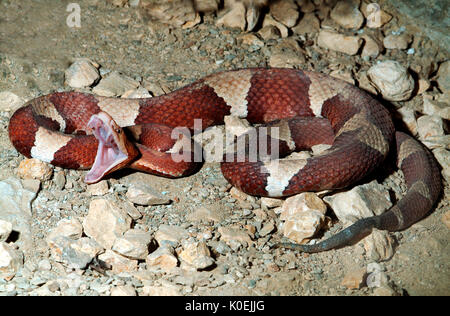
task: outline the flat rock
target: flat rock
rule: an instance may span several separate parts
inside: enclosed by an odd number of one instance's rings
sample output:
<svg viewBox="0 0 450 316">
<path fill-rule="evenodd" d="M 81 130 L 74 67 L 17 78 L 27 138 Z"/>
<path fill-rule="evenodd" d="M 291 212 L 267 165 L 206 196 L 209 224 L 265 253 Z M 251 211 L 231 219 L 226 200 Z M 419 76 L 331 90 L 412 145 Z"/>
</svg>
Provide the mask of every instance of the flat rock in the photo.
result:
<svg viewBox="0 0 450 316">
<path fill-rule="evenodd" d="M 31 229 L 31 203 L 36 196 L 37 193 L 24 189 L 20 180 L 14 178 L 10 178 L 0 181 L 0 219 L 11 223 L 14 231 L 18 232 L 18 239 L 14 242 L 27 254 L 28 254 L 34 251 Z"/>
<path fill-rule="evenodd" d="M 126 296 L 137 296 L 137 293 L 133 286 L 129 285 L 119 285 L 121 286 L 116 286 L 111 289 L 110 292 L 111 292 L 111 296 L 121 296 L 119 297 Z"/>
<path fill-rule="evenodd" d="M 430 81 L 428 79 L 420 78 L 419 77 L 418 84 L 417 95 L 421 95 L 429 89 L 431 85 Z"/>
<path fill-rule="evenodd" d="M 70 268 L 79 269 L 85 269 L 89 263 L 93 260 L 94 257 L 87 253 L 76 249 L 72 247 L 74 240 L 68 237 L 60 235 L 55 235 L 47 238 L 47 243 L 50 249 L 51 256 L 55 261 L 63 263 Z"/>
<path fill-rule="evenodd" d="M 330 205 L 339 220 L 346 224 L 352 223 L 361 218 L 363 218 L 381 214 L 390 207 L 392 206 L 389 193 L 383 186 L 375 181 L 370 182 L 370 183 L 357 186 L 350 190 L 345 192 L 336 193 L 330 196 L 325 197 L 324 201 Z"/>
<path fill-rule="evenodd" d="M 316 33 L 319 31 L 320 27 L 320 21 L 314 13 L 306 13 L 300 20 L 298 24 L 292 28 L 292 31 L 296 34 L 302 35 Z"/>
<path fill-rule="evenodd" d="M 345 70 L 338 70 L 338 69 L 331 72 L 330 71 L 330 76 L 347 82 L 353 85 L 355 84 L 355 80 L 354 79 L 351 71 Z M 315 152 L 314 148 L 320 149 L 325 148 L 325 150 L 331 147 L 331 145 L 325 144 L 319 144 L 311 147 L 312 151 L 313 151 L 313 155 L 316 155 L 317 149 Z"/>
<path fill-rule="evenodd" d="M 261 200 L 261 206 L 268 208 L 273 208 L 281 206 L 283 204 L 283 200 L 281 199 L 272 198 L 266 197 L 262 197 Z"/>
<path fill-rule="evenodd" d="M 56 185 L 60 191 L 61 190 L 64 189 L 66 182 L 65 172 L 63 171 L 57 171 L 59 172 L 55 172 L 53 180 Z"/>
<path fill-rule="evenodd" d="M 136 229 L 131 229 L 126 231 L 123 236 L 116 239 L 112 248 L 112 250 L 122 255 L 132 259 L 138 259 L 145 260 L 149 252 L 148 249 L 149 245 L 152 240 L 151 234 L 142 230 Z"/>
<path fill-rule="evenodd" d="M 207 207 L 203 206 L 198 207 L 193 213 L 190 213 L 187 217 L 189 221 L 207 221 L 220 222 L 225 219 L 225 217 L 223 213 L 219 210 L 210 206 Z"/>
<path fill-rule="evenodd" d="M 369 35 L 365 34 L 361 36 L 364 40 L 364 45 L 362 50 L 361 55 L 364 58 L 375 58 L 379 55 L 383 48 L 382 44 L 378 42 L 375 38 Z"/>
<path fill-rule="evenodd" d="M 52 166 L 35 158 L 25 159 L 21 161 L 17 169 L 17 173 L 21 178 L 26 179 L 35 179 L 43 181 L 49 180 L 52 176 L 53 170 Z"/>
<path fill-rule="evenodd" d="M 361 71 L 356 75 L 360 76 L 358 78 L 359 87 L 364 90 L 374 95 L 377 95 L 378 93 L 377 89 L 376 89 L 370 81 L 367 75 L 367 72 L 365 71 Z"/>
<path fill-rule="evenodd" d="M 122 236 L 131 226 L 131 219 L 126 212 L 110 201 L 103 199 L 97 199 L 90 202 L 89 212 L 83 223 L 83 226 L 85 234 L 93 239 L 106 249 L 111 249 L 116 239 Z"/>
<path fill-rule="evenodd" d="M 211 256 L 210 249 L 209 251 L 208 247 L 204 241 L 189 243 L 183 246 L 183 250 L 180 253 L 178 257 L 186 263 L 192 266 L 198 270 L 204 269 L 214 264 L 214 260 Z"/>
<path fill-rule="evenodd" d="M 341 285 L 347 287 L 345 288 L 353 289 L 357 289 L 361 288 L 364 284 L 367 271 L 366 273 L 366 268 L 362 268 L 360 269 L 352 270 L 345 275 L 341 283 Z"/>
<path fill-rule="evenodd" d="M 156 19 L 160 22 L 179 27 L 190 21 L 194 20 L 196 15 L 195 12 L 194 7 L 191 1 L 180 0 L 164 1 L 142 0 L 140 6 L 144 9 L 145 13 Z"/>
<path fill-rule="evenodd" d="M 37 179 L 23 179 L 22 182 L 22 184 L 24 188 L 25 189 L 32 192 L 37 193 L 39 192 L 41 185 L 41 181 Z"/>
<path fill-rule="evenodd" d="M 152 267 L 150 268 L 161 269 L 167 271 L 171 270 L 176 267 L 177 267 L 178 263 L 178 259 L 175 257 L 173 248 L 169 246 L 165 245 L 160 247 L 146 257 L 147 268 Z"/>
<path fill-rule="evenodd" d="M 104 251 L 104 248 L 96 242 L 96 241 L 89 237 L 82 237 L 77 240 L 71 243 L 71 248 L 72 248 L 76 251 L 84 253 L 91 257 L 92 259 L 96 257 L 96 256 Z"/>
<path fill-rule="evenodd" d="M 97 64 L 93 63 L 89 60 L 85 59 L 81 59 L 75 61 L 65 72 L 65 84 L 73 88 L 81 88 L 88 87 L 95 83 L 100 77 Z"/>
<path fill-rule="evenodd" d="M 250 46 L 263 47 L 264 45 L 264 43 L 259 37 L 252 33 L 246 33 L 239 36 L 238 39 L 242 41 L 243 44 Z"/>
<path fill-rule="evenodd" d="M 13 93 L 9 91 L 4 91 L 0 92 L 0 111 L 7 111 L 7 112 L 16 110 L 17 109 L 24 104 L 24 100 L 20 97 Z"/>
<path fill-rule="evenodd" d="M 445 92 L 450 92 L 450 60 L 448 60 L 440 64 L 437 75 L 437 81 L 440 89 Z"/>
<path fill-rule="evenodd" d="M 284 38 L 288 37 L 289 33 L 289 29 L 282 23 L 279 22 L 275 19 L 269 14 L 267 14 L 264 19 L 263 24 L 262 26 L 265 27 L 271 25 L 277 27 L 280 33 L 282 38 Z"/>
<path fill-rule="evenodd" d="M 218 10 L 218 1 L 216 0 L 194 0 L 195 9 L 199 12 L 214 12 Z"/>
<path fill-rule="evenodd" d="M 450 107 L 448 103 L 437 101 L 439 100 L 433 100 L 429 98 L 424 97 L 423 100 L 423 113 L 429 115 L 436 115 L 446 120 L 450 120 Z"/>
<path fill-rule="evenodd" d="M 401 108 L 397 110 L 402 120 L 405 124 L 408 129 L 413 135 L 417 135 L 417 124 L 415 112 L 413 109 L 404 106 L 404 107 Z"/>
<path fill-rule="evenodd" d="M 275 226 L 273 222 L 271 221 L 265 223 L 264 224 L 260 230 L 259 231 L 259 235 L 262 237 L 266 236 L 273 232 L 275 230 Z"/>
<path fill-rule="evenodd" d="M 319 199 L 315 193 L 305 192 L 286 199 L 282 206 L 282 211 L 280 216 L 280 220 L 284 220 L 283 231 L 284 236 L 298 243 L 302 243 L 305 239 L 313 236 L 320 228 L 324 222 L 326 210 L 326 206 L 320 198 Z"/>
<path fill-rule="evenodd" d="M 99 260 L 101 260 L 105 262 L 110 265 L 111 265 L 113 273 L 117 274 L 125 272 L 133 272 L 137 270 L 138 261 L 136 260 L 129 259 L 118 254 L 111 250 L 106 250 L 105 253 L 98 256 Z"/>
<path fill-rule="evenodd" d="M 259 7 L 252 5 L 251 5 L 246 8 L 246 19 L 247 25 L 246 30 L 248 31 L 252 31 L 255 27 L 259 21 L 260 15 L 261 15 L 261 11 Z"/>
<path fill-rule="evenodd" d="M 242 29 L 240 30 L 245 31 L 246 27 L 246 9 L 243 3 L 241 2 L 227 1 L 228 5 L 223 11 L 224 12 L 219 13 L 219 17 L 216 21 L 216 26 L 222 26 Z"/>
<path fill-rule="evenodd" d="M 135 183 L 130 186 L 126 194 L 127 198 L 132 202 L 139 205 L 154 205 L 169 204 L 171 200 L 165 197 L 150 186 L 143 183 Z"/>
<path fill-rule="evenodd" d="M 94 87 L 92 91 L 96 94 L 102 96 L 109 97 L 120 96 L 126 92 L 130 90 L 135 89 L 139 86 L 139 82 L 138 82 L 133 79 L 114 71 L 110 73 L 105 78 L 101 79 L 98 85 Z"/>
<path fill-rule="evenodd" d="M 154 236 L 155 240 L 157 241 L 159 245 L 163 244 L 165 240 L 166 241 L 176 244 L 180 243 L 180 241 L 188 237 L 189 235 L 187 231 L 184 228 L 177 226 L 162 224 L 161 224 L 158 229 Z"/>
<path fill-rule="evenodd" d="M 433 141 L 435 139 L 439 137 L 443 137 L 445 135 L 444 128 L 444 123 L 443 119 L 439 116 L 435 115 L 423 115 L 417 119 L 418 131 L 419 137 L 424 143 L 428 147 L 432 149 L 441 146 L 438 146 L 432 143 L 428 142 L 429 140 Z"/>
<path fill-rule="evenodd" d="M 394 254 L 394 242 L 389 233 L 389 232 L 374 229 L 370 235 L 365 238 L 360 242 L 362 242 L 366 252 L 366 255 L 371 259 L 375 261 L 382 261 L 389 260 Z"/>
<path fill-rule="evenodd" d="M 399 49 L 403 50 L 408 48 L 409 45 L 412 41 L 412 37 L 407 34 L 404 33 L 400 34 L 391 34 L 387 36 L 383 39 L 383 44 L 385 48 L 390 49 Z"/>
<path fill-rule="evenodd" d="M 352 29 L 359 29 L 362 25 L 364 21 L 364 17 L 362 13 L 358 9 L 359 5 L 359 1 L 351 0 L 346 0 L 344 1 L 338 1 L 335 6 L 331 11 L 330 16 L 336 23 L 345 28 Z"/>
<path fill-rule="evenodd" d="M 269 61 L 269 66 L 274 67 L 293 68 L 298 65 L 304 64 L 306 60 L 304 54 L 296 40 L 292 38 L 288 38 L 281 41 L 280 43 L 273 47 L 271 55 Z"/>
<path fill-rule="evenodd" d="M 333 31 L 327 30 L 322 29 L 319 34 L 317 42 L 319 46 L 332 50 L 336 51 L 350 55 L 355 55 L 358 51 L 363 41 L 360 37 L 356 36 L 348 36 Z"/>
<path fill-rule="evenodd" d="M 221 235 L 220 239 L 228 244 L 232 247 L 232 248 L 237 245 L 233 244 L 236 242 L 241 244 L 245 246 L 253 244 L 253 242 L 248 232 L 244 230 L 240 229 L 236 227 L 220 227 L 219 226 L 218 231 Z"/>
<path fill-rule="evenodd" d="M 72 219 L 63 219 L 59 221 L 57 225 L 51 232 L 48 236 L 49 240 L 57 236 L 62 236 L 67 237 L 74 240 L 81 238 L 83 232 L 83 228 L 82 225 L 79 220 L 75 218 L 70 218 Z"/>
<path fill-rule="evenodd" d="M 450 182 L 450 152 L 448 149 L 440 147 L 440 148 L 433 149 L 433 154 L 440 165 L 441 165 L 442 169 L 442 174 L 444 178 L 445 178 L 447 182 Z"/>
<path fill-rule="evenodd" d="M 283 1 L 276 1 L 270 5 L 270 14 L 278 21 L 282 23 L 289 28 L 295 25 L 299 16 L 298 8 L 296 3 L 291 0 L 287 0 Z"/>
<path fill-rule="evenodd" d="M 121 98 L 129 98 L 134 99 L 147 98 L 151 98 L 152 96 L 149 92 L 148 90 L 143 87 L 140 86 L 136 89 L 134 89 L 127 91 L 123 94 L 122 94 Z"/>
<path fill-rule="evenodd" d="M 274 39 L 279 39 L 281 36 L 281 34 L 278 28 L 273 25 L 267 25 L 259 30 L 258 33 L 263 39 L 267 41 L 267 40 Z"/>
<path fill-rule="evenodd" d="M 21 251 L 14 248 L 6 242 L 0 242 L 0 279 L 11 280 L 23 265 L 23 255 Z"/>
<path fill-rule="evenodd" d="M 94 196 L 101 196 L 106 194 L 109 192 L 109 188 L 108 181 L 104 180 L 102 180 L 97 183 L 91 184 L 88 185 L 87 188 L 86 192 L 91 195 Z"/>
<path fill-rule="evenodd" d="M 0 219 L 0 242 L 6 241 L 10 235 L 12 231 L 13 225 L 12 227 L 12 223 Z"/>
<path fill-rule="evenodd" d="M 235 187 L 232 187 L 230 191 L 230 195 L 234 198 L 241 201 L 246 201 L 249 196 L 249 195 Z"/>
</svg>

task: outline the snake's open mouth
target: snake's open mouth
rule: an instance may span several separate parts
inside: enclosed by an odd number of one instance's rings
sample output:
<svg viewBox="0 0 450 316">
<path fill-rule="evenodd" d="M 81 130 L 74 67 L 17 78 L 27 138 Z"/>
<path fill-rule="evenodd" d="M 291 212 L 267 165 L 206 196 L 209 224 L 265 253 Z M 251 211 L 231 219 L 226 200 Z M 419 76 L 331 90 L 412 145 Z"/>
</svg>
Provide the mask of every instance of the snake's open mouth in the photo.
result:
<svg viewBox="0 0 450 316">
<path fill-rule="evenodd" d="M 99 143 L 95 160 L 93 165 L 85 177 L 85 182 L 89 184 L 100 181 L 105 175 L 120 168 L 117 167 L 130 158 L 126 150 L 126 146 L 124 145 L 122 137 L 120 137 L 123 132 L 117 125 L 110 116 L 103 112 L 97 114 L 92 116 L 87 126 L 92 129 L 94 135 L 97 139 Z"/>
</svg>

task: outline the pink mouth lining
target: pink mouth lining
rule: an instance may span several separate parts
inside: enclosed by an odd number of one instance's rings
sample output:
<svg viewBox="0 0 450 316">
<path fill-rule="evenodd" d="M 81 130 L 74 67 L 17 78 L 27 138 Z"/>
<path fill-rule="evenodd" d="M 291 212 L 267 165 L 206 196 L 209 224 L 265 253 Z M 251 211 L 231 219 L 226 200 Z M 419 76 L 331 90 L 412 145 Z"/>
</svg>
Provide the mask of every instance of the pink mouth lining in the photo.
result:
<svg viewBox="0 0 450 316">
<path fill-rule="evenodd" d="M 99 142 L 95 161 L 89 172 L 87 174 L 84 181 L 89 184 L 100 181 L 110 170 L 128 158 L 127 154 L 122 152 L 119 148 L 113 134 L 114 132 L 104 120 L 109 118 L 103 118 L 98 115 L 93 115 L 87 125 L 93 130 L 93 133 Z"/>
</svg>

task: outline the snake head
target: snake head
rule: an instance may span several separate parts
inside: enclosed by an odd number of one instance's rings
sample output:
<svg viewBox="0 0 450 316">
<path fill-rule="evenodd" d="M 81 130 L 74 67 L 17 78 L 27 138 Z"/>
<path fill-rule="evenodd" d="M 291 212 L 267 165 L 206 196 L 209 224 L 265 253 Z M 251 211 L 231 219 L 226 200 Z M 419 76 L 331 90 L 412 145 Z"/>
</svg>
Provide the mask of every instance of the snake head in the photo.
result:
<svg viewBox="0 0 450 316">
<path fill-rule="evenodd" d="M 100 112 L 91 116 L 87 126 L 92 130 L 93 134 L 97 139 L 99 143 L 95 160 L 93 165 L 85 177 L 85 182 L 89 184 L 100 181 L 104 176 L 114 171 L 127 166 L 137 157 L 139 153 L 135 146 L 128 140 L 122 128 L 115 123 L 111 116 L 104 112 Z"/>
</svg>

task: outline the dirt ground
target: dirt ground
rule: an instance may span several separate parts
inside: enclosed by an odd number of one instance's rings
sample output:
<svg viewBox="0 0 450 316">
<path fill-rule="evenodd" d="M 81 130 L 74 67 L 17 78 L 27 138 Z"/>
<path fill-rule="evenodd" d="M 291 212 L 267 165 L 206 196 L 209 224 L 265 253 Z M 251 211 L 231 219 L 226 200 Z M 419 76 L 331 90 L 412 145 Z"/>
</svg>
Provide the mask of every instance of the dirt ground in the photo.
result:
<svg viewBox="0 0 450 316">
<path fill-rule="evenodd" d="M 239 30 L 215 26 L 215 15 L 205 15 L 201 23 L 192 28 L 168 27 L 151 21 L 135 7 L 117 7 L 103 1 L 87 0 L 77 1 L 81 7 L 81 28 L 70 28 L 66 23 L 68 1 L 44 0 L 40 1 L 2 0 L 0 4 L 0 91 L 10 91 L 25 100 L 56 91 L 70 90 L 64 84 L 64 72 L 76 58 L 87 58 L 101 65 L 101 69 L 117 71 L 142 83 L 153 83 L 168 92 L 216 71 L 250 67 L 266 67 L 276 41 L 267 41 L 259 48 L 243 44 L 237 39 L 243 33 Z M 76 273 L 84 285 L 71 292 L 62 288 L 53 293 L 64 295 L 109 295 L 111 286 L 118 284 L 132 285 L 140 295 L 146 285 L 165 284 L 181 295 L 375 295 L 375 289 L 364 285 L 357 289 L 350 289 L 342 284 L 345 275 L 365 267 L 375 261 L 366 255 L 362 244 L 312 255 L 300 254 L 291 251 L 270 249 L 267 244 L 273 237 L 276 241 L 283 235 L 275 230 L 267 236 L 255 238 L 255 246 L 232 249 L 223 254 L 213 252 L 215 267 L 204 271 L 182 271 L 175 274 L 160 272 L 141 278 L 131 273 L 126 277 L 111 274 L 101 275 L 90 269 Z M 221 174 L 219 164 L 205 164 L 201 171 L 190 177 L 172 180 L 134 172 L 120 173 L 108 181 L 113 189 L 107 194 L 120 201 L 124 201 L 124 190 L 130 183 L 145 181 L 158 191 L 163 192 L 174 201 L 171 205 L 137 207 L 143 216 L 136 224 L 154 233 L 161 224 L 177 225 L 195 233 L 210 229 L 214 232 L 209 247 L 219 240 L 216 229 L 225 223 L 243 226 L 256 222 L 230 194 L 228 184 Z M 434 211 L 423 220 L 404 231 L 390 234 L 395 241 L 395 253 L 392 258 L 379 264 L 389 279 L 390 294 L 409 295 L 450 295 L 450 268 L 449 229 L 441 219 L 449 208 L 448 198 L 449 188 L 445 182 L 445 192 Z M 54 261 L 44 239 L 62 218 L 87 216 L 89 202 L 95 198 L 86 192 L 87 186 L 81 182 L 84 171 L 69 171 L 66 178 L 75 180 L 73 188 L 57 188 L 54 179 L 44 181 L 32 205 L 31 231 L 34 251 L 24 251 L 24 267 L 12 280 L 0 282 L 0 294 L 10 284 L 16 284 L 12 291 L 5 290 L 2 294 L 17 295 L 30 295 L 49 281 L 63 279 L 74 272 Z M 15 170 L 24 157 L 17 153 L 9 142 L 7 129 L 10 112 L 2 112 L 0 119 L 0 181 L 12 177 L 18 178 Z M 218 224 L 189 223 L 186 215 L 205 205 L 225 214 L 226 221 Z M 325 72 L 330 62 L 328 54 L 317 48 L 315 58 L 298 67 Z M 36 265 L 44 259 L 49 260 L 53 267 L 44 275 L 37 269 L 29 269 L 32 264 Z M 332 233 L 340 227 L 333 215 L 329 215 L 333 220 Z M 109 284 L 110 288 L 102 290 L 92 284 L 103 283 Z M 71 207 L 60 206 L 63 201 L 72 200 Z M 256 210 L 261 200 L 257 198 L 251 202 Z M 139 262 L 139 272 L 145 271 L 145 263 Z M 354 70 L 361 66 L 357 63 L 350 62 Z M 314 40 L 307 49 L 316 50 Z M 33 282 L 38 275 L 43 281 Z"/>
</svg>

